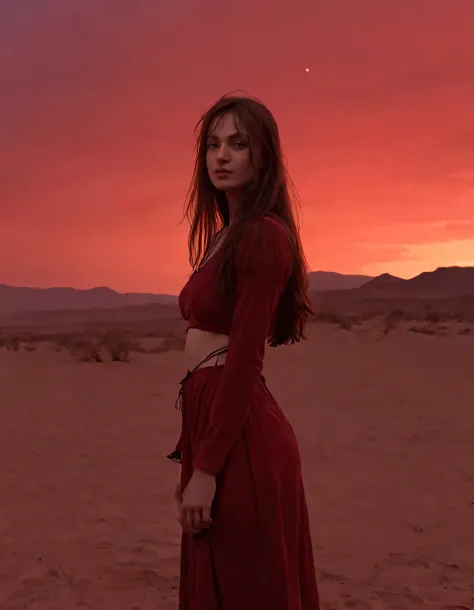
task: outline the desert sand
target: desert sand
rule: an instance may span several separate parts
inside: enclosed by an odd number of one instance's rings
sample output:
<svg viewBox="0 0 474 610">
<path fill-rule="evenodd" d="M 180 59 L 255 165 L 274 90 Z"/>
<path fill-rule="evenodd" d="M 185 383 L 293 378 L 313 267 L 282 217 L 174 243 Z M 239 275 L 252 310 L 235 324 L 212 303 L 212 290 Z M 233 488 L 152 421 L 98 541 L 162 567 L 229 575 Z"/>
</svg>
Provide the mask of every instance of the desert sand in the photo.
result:
<svg viewBox="0 0 474 610">
<path fill-rule="evenodd" d="M 308 326 L 308 340 L 299 345 L 268 350 L 265 371 L 268 385 L 282 405 L 299 438 L 322 605 L 325 610 L 474 609 L 474 332 L 448 325 L 443 332 L 428 334 L 410 332 L 402 323 L 385 335 L 375 320 L 348 331 L 322 322 Z M 174 514 L 173 488 L 179 467 L 165 458 L 179 434 L 179 412 L 173 407 L 179 380 L 183 376 L 182 353 L 174 350 L 156 354 L 133 353 L 130 362 L 80 362 L 66 351 L 56 352 L 45 344 L 32 351 L 0 348 L 0 402 L 3 416 L 0 428 L 0 610 L 168 610 L 176 608 L 180 530 Z"/>
</svg>

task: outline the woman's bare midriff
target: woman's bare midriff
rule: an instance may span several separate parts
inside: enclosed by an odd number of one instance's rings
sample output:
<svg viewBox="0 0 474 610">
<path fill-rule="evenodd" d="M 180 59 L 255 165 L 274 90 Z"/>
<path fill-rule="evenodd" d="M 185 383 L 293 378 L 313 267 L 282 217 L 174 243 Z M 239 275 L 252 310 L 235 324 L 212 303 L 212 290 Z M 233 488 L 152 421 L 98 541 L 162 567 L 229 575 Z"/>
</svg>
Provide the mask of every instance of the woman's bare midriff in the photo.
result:
<svg viewBox="0 0 474 610">
<path fill-rule="evenodd" d="M 191 327 L 187 332 L 184 355 L 185 357 L 185 366 L 186 370 L 192 370 L 208 356 L 212 352 L 228 345 L 230 339 L 227 335 L 199 330 Z M 224 364 L 225 360 L 225 354 L 213 358 L 206 365 Z"/>
</svg>

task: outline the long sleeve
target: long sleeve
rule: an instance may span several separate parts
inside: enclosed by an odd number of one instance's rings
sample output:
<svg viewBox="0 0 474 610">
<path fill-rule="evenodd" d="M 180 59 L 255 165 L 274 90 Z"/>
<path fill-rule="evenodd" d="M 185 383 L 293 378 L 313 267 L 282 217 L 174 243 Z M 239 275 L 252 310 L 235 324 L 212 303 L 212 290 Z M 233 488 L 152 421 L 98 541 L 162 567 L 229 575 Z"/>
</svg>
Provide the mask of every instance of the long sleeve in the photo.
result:
<svg viewBox="0 0 474 610">
<path fill-rule="evenodd" d="M 235 260 L 236 280 L 233 314 L 227 356 L 210 411 L 209 422 L 199 441 L 193 462 L 193 467 L 214 476 L 221 470 L 232 447 L 245 424 L 250 408 L 253 395 L 261 376 L 266 342 L 269 335 L 277 304 L 291 272 L 293 260 L 293 255 L 289 240 L 284 229 L 273 221 L 260 218 L 246 228 L 238 247 Z"/>
</svg>

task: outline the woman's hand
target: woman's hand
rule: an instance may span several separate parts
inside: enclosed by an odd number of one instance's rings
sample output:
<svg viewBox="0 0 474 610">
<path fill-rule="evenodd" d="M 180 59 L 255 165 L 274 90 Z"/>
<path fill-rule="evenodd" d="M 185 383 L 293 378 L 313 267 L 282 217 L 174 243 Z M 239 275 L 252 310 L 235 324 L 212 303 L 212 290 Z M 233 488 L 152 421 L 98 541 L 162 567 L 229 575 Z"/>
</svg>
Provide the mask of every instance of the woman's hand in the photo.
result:
<svg viewBox="0 0 474 610">
<path fill-rule="evenodd" d="M 195 470 L 187 486 L 182 494 L 181 502 L 178 511 L 178 519 L 184 532 L 188 534 L 197 534 L 203 529 L 207 528 L 212 524 L 211 513 L 211 508 L 214 498 L 216 490 L 216 484 L 215 477 L 198 470 Z"/>
</svg>

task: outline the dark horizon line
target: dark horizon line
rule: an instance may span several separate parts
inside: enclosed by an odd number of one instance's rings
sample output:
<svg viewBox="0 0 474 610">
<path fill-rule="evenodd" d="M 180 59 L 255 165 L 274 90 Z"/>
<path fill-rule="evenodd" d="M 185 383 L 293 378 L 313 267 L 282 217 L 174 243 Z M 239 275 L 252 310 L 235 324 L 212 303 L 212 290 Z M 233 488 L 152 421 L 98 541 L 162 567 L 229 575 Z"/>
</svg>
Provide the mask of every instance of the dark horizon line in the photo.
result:
<svg viewBox="0 0 474 610">
<path fill-rule="evenodd" d="M 59 289 L 66 290 L 73 290 L 86 292 L 96 290 L 109 290 L 121 295 L 134 294 L 140 295 L 149 294 L 159 296 L 178 296 L 174 294 L 163 292 L 154 292 L 146 291 L 142 292 L 130 291 L 121 292 L 109 286 L 93 286 L 89 288 L 77 288 L 73 286 L 30 286 L 6 284 L 0 283 L 0 287 L 4 286 L 4 287 L 24 289 L 41 290 L 55 290 Z M 343 273 L 334 271 L 322 270 L 309 271 L 309 275 L 319 273 L 326 273 L 335 274 L 346 277 L 364 277 L 370 279 L 374 279 L 386 275 L 390 275 L 396 278 L 407 281 L 416 277 L 424 273 L 432 273 L 441 269 L 453 269 L 457 268 L 474 269 L 474 266 L 449 265 L 445 267 L 441 266 L 431 271 L 423 271 L 416 275 L 410 278 L 402 278 L 398 276 L 395 276 L 387 272 L 374 276 L 361 273 Z"/>
</svg>

